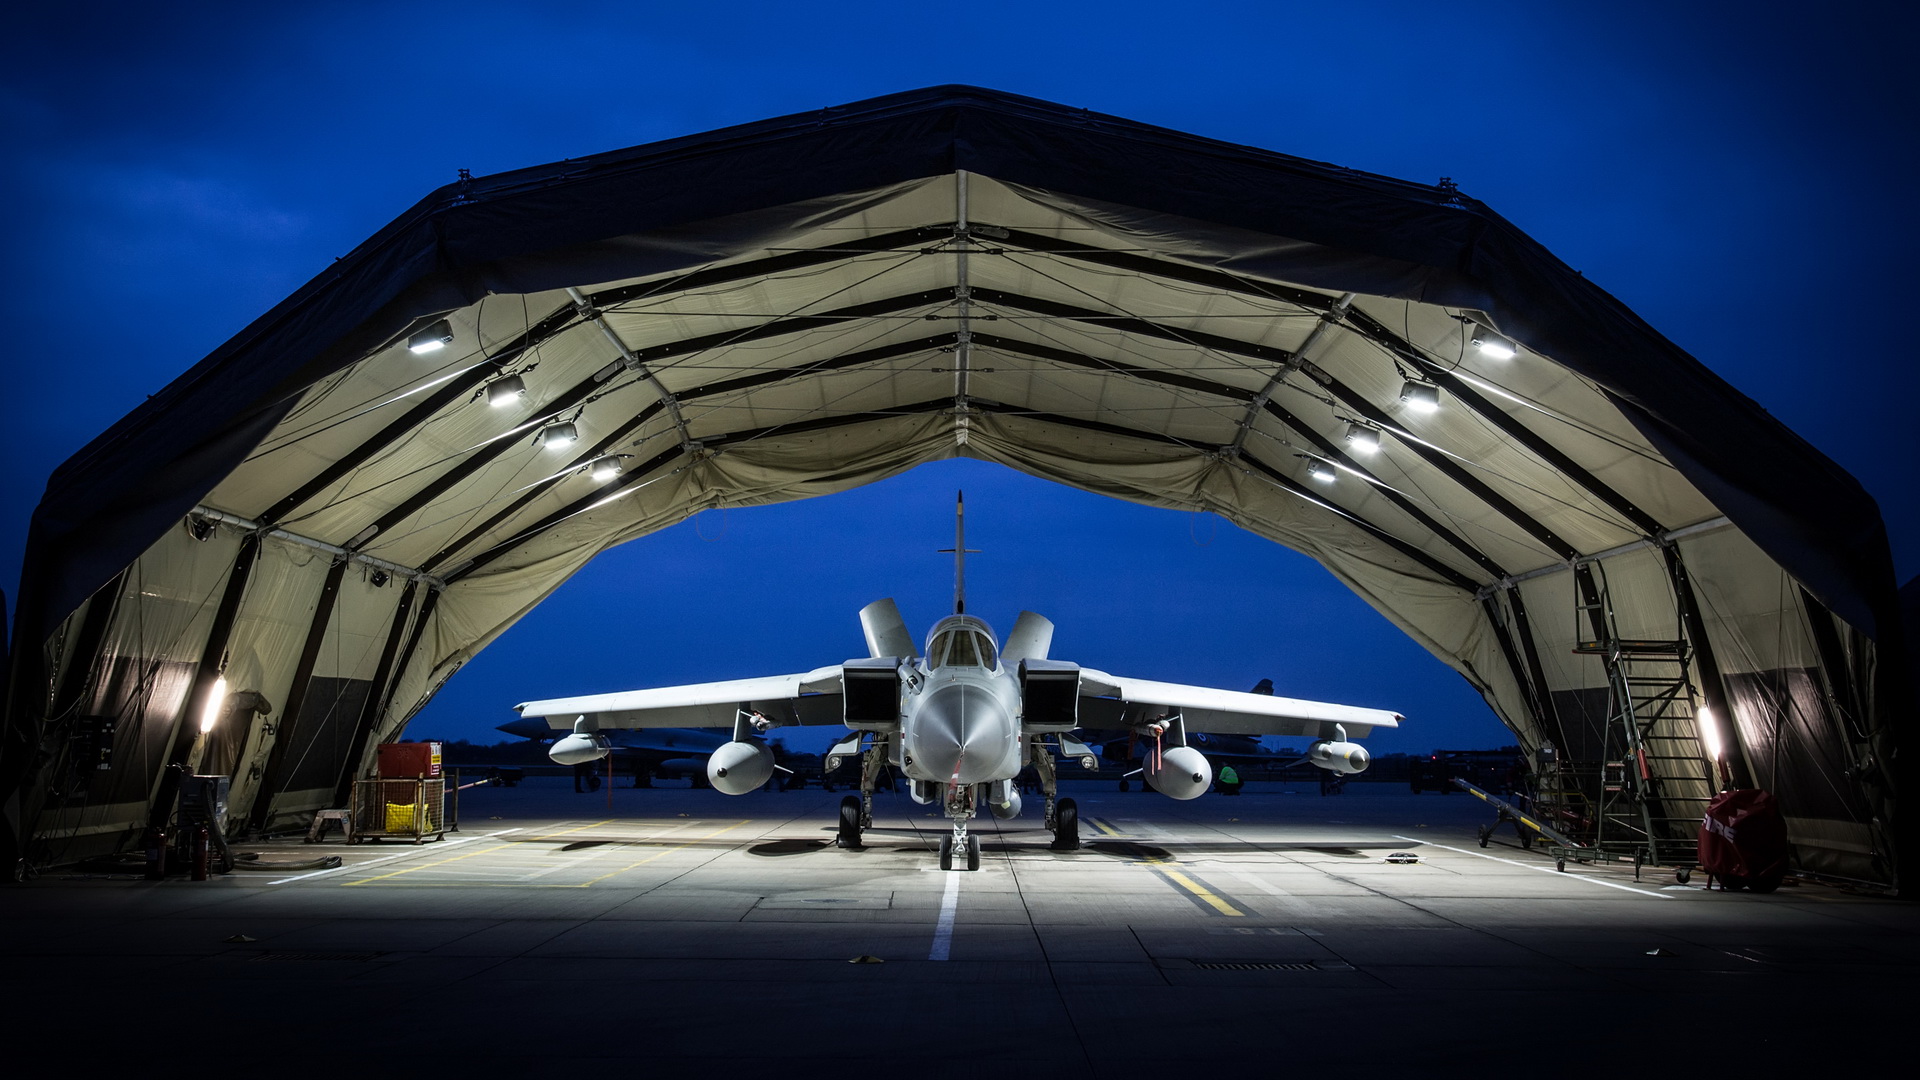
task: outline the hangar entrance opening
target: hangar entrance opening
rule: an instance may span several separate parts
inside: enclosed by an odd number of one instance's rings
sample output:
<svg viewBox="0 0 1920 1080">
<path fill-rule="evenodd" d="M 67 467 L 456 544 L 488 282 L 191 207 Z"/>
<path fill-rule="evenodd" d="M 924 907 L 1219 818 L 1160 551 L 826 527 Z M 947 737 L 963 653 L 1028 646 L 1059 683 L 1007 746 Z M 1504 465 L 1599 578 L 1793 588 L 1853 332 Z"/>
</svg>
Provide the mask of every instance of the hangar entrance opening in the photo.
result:
<svg viewBox="0 0 1920 1080">
<path fill-rule="evenodd" d="M 169 766 L 232 768 L 232 819 L 276 829 L 338 802 L 343 785 L 459 668 L 599 552 L 697 513 L 841 491 L 958 455 L 1122 499 L 1217 515 L 1310 556 L 1480 691 L 1529 752 L 1550 741 L 1567 757 L 1603 762 L 1624 692 L 1616 642 L 1667 643 L 1678 698 L 1636 719 L 1645 751 L 1670 806 L 1696 805 L 1725 776 L 1780 792 L 1803 869 L 1889 884 L 1896 874 L 1894 717 L 1906 704 L 1905 674 L 1874 659 L 1900 633 L 1878 511 L 1847 475 L 1492 212 L 1451 188 L 1408 184 L 985 91 L 945 87 L 467 182 L 436 192 L 112 429 L 55 474 L 35 521 L 15 636 L 3 779 L 20 797 L 12 840 L 31 859 L 125 845 L 170 811 Z"/>
</svg>

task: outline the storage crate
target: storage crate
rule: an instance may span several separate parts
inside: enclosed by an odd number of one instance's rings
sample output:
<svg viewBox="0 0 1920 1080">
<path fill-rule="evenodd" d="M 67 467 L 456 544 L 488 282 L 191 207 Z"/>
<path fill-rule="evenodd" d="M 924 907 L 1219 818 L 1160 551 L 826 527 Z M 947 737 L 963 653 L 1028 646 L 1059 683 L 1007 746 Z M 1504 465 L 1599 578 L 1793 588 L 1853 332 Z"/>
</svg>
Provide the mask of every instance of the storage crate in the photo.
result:
<svg viewBox="0 0 1920 1080">
<path fill-rule="evenodd" d="M 441 779 L 378 779 L 358 781 L 354 786 L 351 841 L 391 839 L 406 839 L 415 843 L 443 839 L 447 826 L 445 815 L 445 782 Z"/>
</svg>

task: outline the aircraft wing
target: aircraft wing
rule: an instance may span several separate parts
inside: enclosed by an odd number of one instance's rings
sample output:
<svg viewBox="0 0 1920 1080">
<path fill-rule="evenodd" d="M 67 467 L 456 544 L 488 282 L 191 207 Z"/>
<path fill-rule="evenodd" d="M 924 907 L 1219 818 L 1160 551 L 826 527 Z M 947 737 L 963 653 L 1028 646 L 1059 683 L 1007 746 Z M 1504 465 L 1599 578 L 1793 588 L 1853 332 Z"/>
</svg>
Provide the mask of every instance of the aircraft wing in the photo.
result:
<svg viewBox="0 0 1920 1080">
<path fill-rule="evenodd" d="M 1295 736 L 1329 739 L 1335 737 L 1335 725 L 1343 725 L 1349 738 L 1362 738 L 1375 728 L 1396 728 L 1404 717 L 1391 711 L 1123 677 L 1083 668 L 1079 673 L 1084 727 L 1096 714 L 1120 711 L 1119 719 L 1128 724 L 1142 723 L 1163 715 L 1180 714 L 1188 731 L 1227 734 Z"/>
<path fill-rule="evenodd" d="M 533 701 L 515 706 L 522 716 L 545 718 L 552 730 L 569 731 L 580 716 L 596 722 L 598 729 L 732 727 L 738 708 L 756 710 L 781 724 L 839 724 L 843 720 L 841 665 L 832 665 L 804 673 Z"/>
</svg>

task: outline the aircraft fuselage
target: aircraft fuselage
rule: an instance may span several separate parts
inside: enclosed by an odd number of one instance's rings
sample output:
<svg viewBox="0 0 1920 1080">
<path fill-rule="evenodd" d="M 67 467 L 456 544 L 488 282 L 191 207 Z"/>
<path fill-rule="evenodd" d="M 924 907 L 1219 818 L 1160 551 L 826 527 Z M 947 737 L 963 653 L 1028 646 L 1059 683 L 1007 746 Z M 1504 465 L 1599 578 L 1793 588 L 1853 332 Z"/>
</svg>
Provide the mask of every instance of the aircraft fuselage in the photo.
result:
<svg viewBox="0 0 1920 1080">
<path fill-rule="evenodd" d="M 901 771 L 911 780 L 964 785 L 1011 779 L 1021 767 L 1020 689 L 1015 675 L 997 662 L 998 644 L 983 621 L 967 616 L 952 616 L 942 620 L 929 635 L 926 657 L 906 664 L 900 723 Z M 969 635 L 971 651 L 963 654 L 955 635 Z"/>
</svg>

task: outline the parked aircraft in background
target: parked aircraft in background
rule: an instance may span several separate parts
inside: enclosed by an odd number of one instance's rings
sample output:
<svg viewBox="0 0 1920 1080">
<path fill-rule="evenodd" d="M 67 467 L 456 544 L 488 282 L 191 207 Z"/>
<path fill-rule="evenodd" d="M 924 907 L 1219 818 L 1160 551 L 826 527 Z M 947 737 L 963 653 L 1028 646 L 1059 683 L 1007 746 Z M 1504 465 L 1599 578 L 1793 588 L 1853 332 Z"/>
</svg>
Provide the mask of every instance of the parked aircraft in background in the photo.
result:
<svg viewBox="0 0 1920 1080">
<path fill-rule="evenodd" d="M 1242 769 L 1249 766 L 1284 769 L 1311 764 L 1309 757 L 1303 750 L 1278 750 L 1264 746 L 1259 735 L 1218 733 L 1189 731 L 1188 744 L 1203 753 L 1210 763 L 1235 766 Z M 1127 763 L 1142 762 L 1153 749 L 1152 742 L 1142 743 L 1137 733 L 1125 730 L 1101 731 L 1082 729 L 1082 740 L 1099 748 L 1101 758 L 1110 762 Z M 1263 679 L 1249 693 L 1271 697 L 1275 691 L 1271 679 Z M 1131 772 L 1119 781 L 1119 790 L 1129 791 Z"/>
<path fill-rule="evenodd" d="M 688 728 L 612 730 L 607 735 L 615 773 L 633 776 L 636 786 L 647 786 L 654 777 L 674 778 L 683 776 L 696 778 L 696 784 L 704 778 L 707 760 L 711 753 L 731 740 L 727 729 L 703 730 Z M 538 741 L 551 741 L 566 733 L 557 732 L 541 719 L 523 718 L 495 727 L 501 732 Z"/>
<path fill-rule="evenodd" d="M 1058 797 L 1056 754 L 1095 770 L 1099 759 L 1077 730 L 1120 730 L 1148 748 L 1138 772 L 1150 787 L 1176 799 L 1191 799 L 1209 790 L 1213 767 L 1195 744 L 1199 734 L 1310 736 L 1309 758 L 1317 767 L 1342 774 L 1359 773 L 1370 763 L 1366 750 L 1353 741 L 1376 728 L 1396 728 L 1403 717 L 1389 711 L 1121 677 L 1049 657 L 1054 624 L 1040 615 L 1022 611 L 1002 646 L 985 622 L 965 612 L 964 497 L 957 505 L 955 611 L 934 625 L 921 654 L 891 599 L 876 601 L 859 612 L 870 656 L 802 673 L 530 702 L 517 707 L 524 719 L 543 719 L 555 730 L 573 729 L 549 753 L 562 765 L 595 760 L 613 751 L 608 730 L 732 725 L 732 738 L 709 755 L 706 770 L 713 787 L 733 795 L 759 789 L 774 769 L 774 756 L 762 737 L 771 728 L 790 725 L 842 725 L 851 730 L 826 753 L 827 772 L 854 754 L 862 759 L 860 792 L 841 801 L 838 843 L 857 850 L 872 819 L 872 793 L 885 766 L 909 779 L 911 796 L 919 803 L 940 805 L 953 828 L 940 842 L 940 868 L 951 870 L 958 856 L 970 871 L 980 864 L 979 840 L 967 827 L 984 803 L 997 818 L 1011 819 L 1023 809 L 1014 777 L 1028 763 L 1036 769 L 1045 801 L 1043 818 L 1058 851 L 1079 847 L 1078 816 L 1073 799 Z"/>
</svg>

